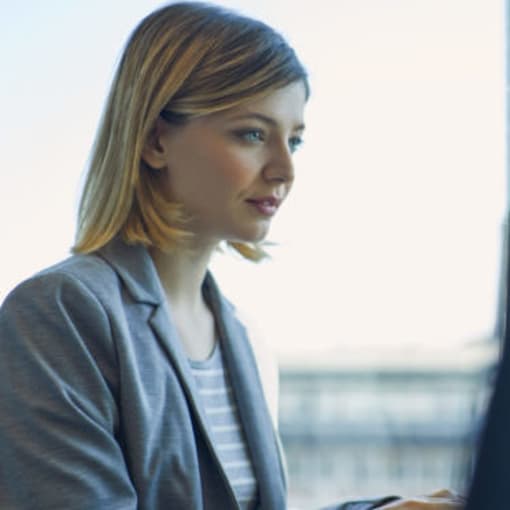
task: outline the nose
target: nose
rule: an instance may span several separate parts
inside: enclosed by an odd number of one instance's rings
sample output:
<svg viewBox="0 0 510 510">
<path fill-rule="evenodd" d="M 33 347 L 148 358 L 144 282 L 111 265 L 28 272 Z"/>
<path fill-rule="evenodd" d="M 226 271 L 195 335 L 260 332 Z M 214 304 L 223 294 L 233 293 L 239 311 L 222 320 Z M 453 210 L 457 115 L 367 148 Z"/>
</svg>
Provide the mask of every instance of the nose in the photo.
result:
<svg viewBox="0 0 510 510">
<path fill-rule="evenodd" d="M 263 175 L 266 180 L 280 182 L 291 182 L 294 178 L 294 164 L 292 158 L 292 154 L 287 144 L 288 143 L 278 143 L 271 147 L 269 157 L 263 169 Z"/>
</svg>

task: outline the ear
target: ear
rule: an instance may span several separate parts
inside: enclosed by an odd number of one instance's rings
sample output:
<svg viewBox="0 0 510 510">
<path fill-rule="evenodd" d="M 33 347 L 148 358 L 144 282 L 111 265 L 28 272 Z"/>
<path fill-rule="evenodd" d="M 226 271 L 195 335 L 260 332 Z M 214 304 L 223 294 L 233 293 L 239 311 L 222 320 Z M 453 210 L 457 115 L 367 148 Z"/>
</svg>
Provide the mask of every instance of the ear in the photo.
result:
<svg viewBox="0 0 510 510">
<path fill-rule="evenodd" d="M 162 119 L 158 118 L 154 126 L 149 134 L 142 150 L 142 160 L 149 166 L 154 169 L 163 169 L 167 165 L 165 148 L 162 142 L 162 138 L 166 132 L 166 125 Z"/>
</svg>

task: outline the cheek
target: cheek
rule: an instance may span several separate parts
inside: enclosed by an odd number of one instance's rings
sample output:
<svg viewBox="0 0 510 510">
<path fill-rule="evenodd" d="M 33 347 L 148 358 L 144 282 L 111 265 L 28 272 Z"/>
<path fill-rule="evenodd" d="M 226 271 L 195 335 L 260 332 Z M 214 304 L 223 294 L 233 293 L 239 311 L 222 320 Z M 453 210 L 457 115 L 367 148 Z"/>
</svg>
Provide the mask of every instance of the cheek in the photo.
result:
<svg viewBox="0 0 510 510">
<path fill-rule="evenodd" d="M 228 196 L 234 193 L 242 193 L 244 189 L 249 188 L 258 175 L 258 167 L 253 155 L 240 153 L 232 150 L 219 153 L 208 154 L 207 157 L 201 159 L 199 163 L 200 169 L 196 176 L 196 185 L 211 193 Z"/>
<path fill-rule="evenodd" d="M 253 181 L 255 174 L 251 171 L 250 167 L 238 165 L 224 166 L 217 174 L 217 182 L 221 182 L 226 187 L 233 189 L 239 189 L 240 192 L 245 188 L 250 186 Z"/>
<path fill-rule="evenodd" d="M 254 150 L 250 151 L 237 147 L 229 147 L 224 144 L 211 144 L 209 145 L 195 145 L 192 150 L 181 151 L 171 163 L 167 181 L 168 193 L 177 201 L 197 202 L 216 197 L 220 199 L 240 194 L 251 187 L 259 172 L 260 165 L 259 156 Z"/>
<path fill-rule="evenodd" d="M 217 161 L 219 164 L 215 173 L 218 179 L 222 181 L 227 186 L 236 187 L 241 190 L 246 187 L 250 186 L 257 177 L 259 173 L 260 165 L 259 159 L 255 153 L 236 151 L 233 150 L 224 154 L 222 158 Z"/>
</svg>

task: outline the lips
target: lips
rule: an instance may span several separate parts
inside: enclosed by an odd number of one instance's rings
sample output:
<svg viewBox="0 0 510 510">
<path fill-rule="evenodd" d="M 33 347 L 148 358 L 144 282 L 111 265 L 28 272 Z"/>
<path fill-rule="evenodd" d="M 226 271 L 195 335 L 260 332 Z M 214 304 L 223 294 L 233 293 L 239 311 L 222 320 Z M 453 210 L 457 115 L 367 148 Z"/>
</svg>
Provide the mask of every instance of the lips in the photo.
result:
<svg viewBox="0 0 510 510">
<path fill-rule="evenodd" d="M 272 216 L 276 212 L 278 208 L 281 203 L 281 199 L 273 196 L 269 196 L 265 197 L 259 197 L 246 200 L 251 205 L 261 214 L 265 216 Z"/>
</svg>

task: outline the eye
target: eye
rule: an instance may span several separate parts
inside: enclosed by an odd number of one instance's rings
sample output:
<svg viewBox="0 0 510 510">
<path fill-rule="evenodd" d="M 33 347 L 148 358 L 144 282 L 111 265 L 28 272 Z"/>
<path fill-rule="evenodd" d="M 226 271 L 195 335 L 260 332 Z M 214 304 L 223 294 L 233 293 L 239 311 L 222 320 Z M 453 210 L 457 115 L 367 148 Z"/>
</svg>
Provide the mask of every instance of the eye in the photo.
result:
<svg viewBox="0 0 510 510">
<path fill-rule="evenodd" d="M 289 146 L 291 153 L 294 153 L 303 143 L 303 139 L 299 136 L 294 136 L 289 139 Z"/>
<path fill-rule="evenodd" d="M 238 137 L 244 141 L 249 142 L 261 142 L 265 140 L 265 136 L 263 130 L 259 129 L 252 128 L 240 130 L 235 133 Z"/>
</svg>

